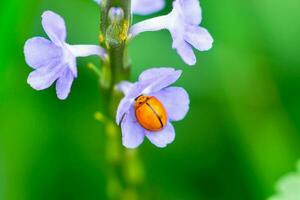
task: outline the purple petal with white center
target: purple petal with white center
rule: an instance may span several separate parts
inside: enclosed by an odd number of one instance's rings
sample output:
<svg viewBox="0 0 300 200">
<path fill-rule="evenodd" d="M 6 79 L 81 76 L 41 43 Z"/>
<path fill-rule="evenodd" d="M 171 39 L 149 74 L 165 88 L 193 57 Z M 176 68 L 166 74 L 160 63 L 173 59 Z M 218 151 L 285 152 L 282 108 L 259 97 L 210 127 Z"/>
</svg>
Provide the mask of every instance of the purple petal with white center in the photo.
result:
<svg viewBox="0 0 300 200">
<path fill-rule="evenodd" d="M 192 45 L 197 49 L 200 51 L 204 51 L 208 50 L 212 47 L 213 39 L 209 32 L 204 28 L 195 26 L 190 26 L 186 28 L 187 30 L 185 36 L 185 40 Z"/>
<path fill-rule="evenodd" d="M 165 1 L 163 0 L 132 0 L 132 12 L 135 14 L 142 15 L 146 15 L 162 10 L 165 5 Z"/>
<path fill-rule="evenodd" d="M 63 18 L 57 14 L 51 11 L 45 11 L 42 16 L 42 24 L 45 31 L 51 40 L 57 45 L 61 45 L 61 43 L 65 42 L 67 33 L 66 32 L 66 28 L 65 23 Z"/>
<path fill-rule="evenodd" d="M 127 94 L 128 94 L 131 89 L 133 85 L 134 84 L 128 81 L 122 81 L 116 86 L 117 90 L 121 91 L 122 93 L 126 95 Z"/>
<path fill-rule="evenodd" d="M 56 60 L 60 60 L 62 57 L 62 52 L 61 48 L 60 48 L 55 45 L 50 41 L 44 38 L 40 37 L 33 37 L 35 38 L 28 39 L 25 44 L 24 47 L 24 52 L 26 63 L 34 69 L 35 69 L 49 65 L 52 62 Z"/>
<path fill-rule="evenodd" d="M 47 88 L 51 86 L 54 82 L 61 74 L 63 69 L 61 64 L 57 63 L 59 64 L 52 63 L 45 67 L 42 67 L 35 70 L 29 74 L 27 81 L 30 86 L 36 90 L 42 90 Z"/>
<path fill-rule="evenodd" d="M 74 78 L 74 76 L 70 69 L 66 68 L 62 74 L 59 78 L 56 83 L 56 91 L 57 97 L 61 100 L 65 100 L 68 96 L 70 92 L 71 88 Z"/>
<path fill-rule="evenodd" d="M 156 93 L 150 95 L 156 96 L 155 97 L 160 100 L 164 106 L 167 112 L 167 114 L 168 120 L 173 121 L 178 121 L 183 119 L 186 115 L 189 109 L 189 104 L 190 102 L 189 97 L 187 93 L 183 88 L 179 87 L 168 87 Z"/>
<path fill-rule="evenodd" d="M 121 124 L 122 134 L 122 142 L 125 147 L 130 148 L 135 148 L 137 147 L 143 142 L 145 134 L 145 130 L 140 126 L 136 119 L 133 106 L 125 116 Z"/>
<path fill-rule="evenodd" d="M 171 123 L 167 123 L 167 125 L 160 131 L 154 132 L 146 131 L 146 136 L 150 141 L 152 143 L 158 147 L 161 148 L 167 147 L 166 146 L 174 141 L 175 137 L 175 131 L 173 126 Z"/>
<path fill-rule="evenodd" d="M 174 4 L 179 3 L 180 5 L 180 9 L 181 11 L 184 15 L 184 19 L 186 22 L 187 23 L 193 25 L 198 25 L 201 23 L 202 17 L 201 9 L 199 0 L 176 0 L 174 3 Z"/>
</svg>

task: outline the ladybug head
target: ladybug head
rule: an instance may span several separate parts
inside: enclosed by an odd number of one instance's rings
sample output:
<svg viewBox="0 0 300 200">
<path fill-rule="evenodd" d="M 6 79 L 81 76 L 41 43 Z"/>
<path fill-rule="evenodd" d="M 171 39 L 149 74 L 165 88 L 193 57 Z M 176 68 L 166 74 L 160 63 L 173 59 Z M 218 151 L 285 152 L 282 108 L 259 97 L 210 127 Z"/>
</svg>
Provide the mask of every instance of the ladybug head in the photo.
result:
<svg viewBox="0 0 300 200">
<path fill-rule="evenodd" d="M 135 109 L 139 107 L 148 101 L 150 98 L 149 96 L 141 95 L 136 98 L 135 99 L 135 104 L 134 105 Z"/>
</svg>

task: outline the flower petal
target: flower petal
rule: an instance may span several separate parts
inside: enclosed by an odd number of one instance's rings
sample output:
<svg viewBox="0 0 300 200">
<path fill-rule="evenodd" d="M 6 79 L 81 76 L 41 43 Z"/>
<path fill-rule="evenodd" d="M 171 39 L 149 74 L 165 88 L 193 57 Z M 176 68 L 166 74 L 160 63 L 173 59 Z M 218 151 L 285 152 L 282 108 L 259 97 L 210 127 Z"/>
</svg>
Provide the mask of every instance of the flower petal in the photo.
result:
<svg viewBox="0 0 300 200">
<path fill-rule="evenodd" d="M 152 31 L 157 31 L 163 29 L 169 29 L 167 28 L 171 25 L 170 21 L 172 18 L 172 16 L 168 15 L 163 15 L 165 16 L 161 16 L 148 19 L 137 23 L 130 27 L 129 33 L 130 37 L 134 37 L 143 32 Z"/>
<path fill-rule="evenodd" d="M 146 94 L 158 92 L 160 90 L 170 85 L 176 81 L 177 81 L 180 76 L 181 76 L 182 72 L 181 70 L 171 70 L 167 68 L 155 68 L 147 70 L 144 73 L 143 72 L 139 78 L 139 81 L 144 84 L 147 85 L 143 91 L 142 90 L 142 94 Z"/>
<path fill-rule="evenodd" d="M 105 49 L 98 45 L 70 45 L 66 44 L 66 45 L 70 50 L 75 57 L 88 57 L 86 56 L 96 55 L 102 58 L 105 58 L 107 55 Z"/>
<path fill-rule="evenodd" d="M 42 16 L 42 24 L 45 31 L 49 37 L 55 44 L 59 45 L 63 42 L 65 42 L 66 36 L 66 28 L 65 23 L 63 18 L 57 14 L 51 11 L 45 11 Z"/>
<path fill-rule="evenodd" d="M 194 25 L 198 25 L 201 23 L 202 17 L 201 9 L 199 0 L 177 0 L 174 4 L 177 2 L 179 3 L 182 11 L 180 12 L 183 12 L 186 23 Z"/>
<path fill-rule="evenodd" d="M 164 0 L 132 0 L 132 12 L 135 14 L 143 15 L 147 15 L 158 11 L 162 9 L 165 5 L 165 4 Z"/>
<path fill-rule="evenodd" d="M 169 75 L 170 75 L 176 72 L 177 71 L 173 68 L 162 67 L 160 68 L 154 68 L 148 69 L 142 72 L 139 77 L 139 81 L 144 81 L 149 80 L 154 78 L 158 78 L 162 76 Z"/>
<path fill-rule="evenodd" d="M 154 96 L 160 100 L 164 106 L 167 112 L 167 114 L 168 120 L 173 121 L 178 121 L 183 119 L 186 115 L 189 109 L 189 104 L 190 102 L 189 97 L 187 93 L 183 88 L 179 87 L 168 87 L 152 95 Z"/>
<path fill-rule="evenodd" d="M 173 42 L 173 48 L 175 48 L 177 52 L 186 64 L 191 65 L 195 65 L 196 63 L 196 57 L 193 51 L 192 46 L 183 40 L 179 41 L 177 41 Z"/>
<path fill-rule="evenodd" d="M 169 144 L 173 142 L 175 138 L 175 131 L 173 126 L 171 123 L 167 123 L 167 124 L 161 131 L 155 132 L 146 131 L 146 136 L 151 142 L 152 143 L 158 147 L 162 148 L 167 146 Z"/>
<path fill-rule="evenodd" d="M 154 82 L 151 80 L 146 80 L 148 81 L 139 82 L 135 82 L 130 89 L 126 95 L 126 98 L 133 99 L 134 99 L 138 96 L 142 94 L 145 89 L 146 88 Z"/>
<path fill-rule="evenodd" d="M 204 51 L 208 50 L 212 47 L 213 39 L 209 32 L 204 28 L 195 26 L 188 26 L 186 29 L 185 40 L 192 45 L 197 49 L 200 51 Z"/>
<path fill-rule="evenodd" d="M 56 65 L 52 64 L 48 65 L 49 66 L 39 68 L 30 73 L 28 77 L 27 81 L 30 86 L 36 90 L 42 90 L 47 88 L 51 86 L 56 79 L 60 76 L 63 69 L 62 65 L 58 64 Z"/>
<path fill-rule="evenodd" d="M 126 98 L 126 97 L 122 99 L 119 104 L 118 107 L 116 115 L 116 123 L 119 125 L 120 124 L 122 119 L 128 111 L 132 105 L 133 101 L 132 99 L 128 98 Z"/>
<path fill-rule="evenodd" d="M 76 57 L 72 56 L 74 55 L 68 54 L 70 56 L 66 57 L 65 55 L 66 62 L 67 64 L 68 62 L 68 66 L 69 68 L 72 72 L 75 78 L 77 78 L 78 73 L 77 68 Z M 65 53 L 66 56 L 67 54 Z"/>
<path fill-rule="evenodd" d="M 118 90 L 124 93 L 125 95 L 128 94 L 128 93 L 131 89 L 133 85 L 134 84 L 128 81 L 122 81 L 116 86 L 117 90 Z"/>
<path fill-rule="evenodd" d="M 59 78 L 56 83 L 56 93 L 58 98 L 62 100 L 66 99 L 68 96 L 70 92 L 72 84 L 74 79 L 74 75 L 73 74 L 69 68 L 66 68 L 62 74 Z"/>
<path fill-rule="evenodd" d="M 26 63 L 30 66 L 35 69 L 46 66 L 53 62 L 60 60 L 62 57 L 62 52 L 61 48 L 55 45 L 50 41 L 44 38 L 40 37 L 35 37 L 28 40 L 27 40 L 24 46 L 24 52 Z"/>
<path fill-rule="evenodd" d="M 75 78 L 77 77 L 77 72 L 78 74 L 77 70 L 76 55 L 74 55 L 73 51 L 72 53 L 72 48 L 69 47 L 72 45 L 69 45 L 65 43 L 65 44 L 62 45 L 63 50 L 64 60 L 63 62 L 66 63 L 66 64 L 68 67 L 72 72 Z"/>
<path fill-rule="evenodd" d="M 135 148 L 139 146 L 143 141 L 144 140 L 145 130 L 140 126 L 135 117 L 133 106 L 128 113 L 125 116 L 121 124 L 122 134 L 122 142 L 125 147 L 130 148 Z"/>
</svg>

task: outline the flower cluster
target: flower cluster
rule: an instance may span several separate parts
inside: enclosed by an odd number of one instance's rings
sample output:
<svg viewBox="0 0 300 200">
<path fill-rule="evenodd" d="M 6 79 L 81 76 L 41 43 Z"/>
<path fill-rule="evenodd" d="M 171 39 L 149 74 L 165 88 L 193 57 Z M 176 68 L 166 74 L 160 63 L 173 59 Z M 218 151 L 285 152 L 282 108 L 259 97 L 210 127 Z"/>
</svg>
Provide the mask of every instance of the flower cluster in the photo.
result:
<svg viewBox="0 0 300 200">
<path fill-rule="evenodd" d="M 182 87 L 168 87 L 172 84 L 181 76 L 181 71 L 170 68 L 152 68 L 141 73 L 137 82 L 131 83 L 125 80 L 118 84 L 116 88 L 124 93 L 124 97 L 120 103 L 116 115 L 116 123 L 121 126 L 123 139 L 123 145 L 128 148 L 136 148 L 143 142 L 145 135 L 156 147 L 164 147 L 175 139 L 175 130 L 170 122 L 180 120 L 184 118 L 189 109 L 189 98 L 187 93 Z M 29 74 L 27 82 L 30 86 L 36 90 L 43 90 L 55 83 L 57 96 L 59 99 L 63 100 L 67 98 L 70 92 L 72 84 L 77 75 L 77 71 L 76 58 L 94 55 L 98 56 L 104 61 L 110 59 L 108 55 L 108 50 L 98 45 L 71 45 L 66 42 L 67 33 L 65 23 L 62 17 L 51 11 L 45 11 L 42 16 L 42 24 L 44 29 L 50 40 L 40 37 L 35 37 L 26 41 L 24 48 L 25 59 L 27 64 L 35 70 Z M 173 9 L 169 14 L 145 20 L 135 24 L 130 27 L 127 34 L 128 42 L 141 33 L 148 31 L 155 31 L 166 29 L 170 32 L 173 42 L 172 46 L 187 65 L 194 65 L 197 61 L 192 47 L 202 52 L 208 50 L 212 47 L 213 40 L 208 31 L 204 28 L 199 26 L 202 20 L 200 4 L 198 0 L 175 0 L 173 3 Z M 133 14 L 144 15 L 151 14 L 162 9 L 165 4 L 165 0 L 132 0 L 131 5 L 131 10 Z M 106 3 L 99 0 L 94 0 L 99 4 Z M 122 12 L 121 8 L 113 8 L 116 10 Z M 125 16 L 120 14 L 119 18 Z"/>
</svg>

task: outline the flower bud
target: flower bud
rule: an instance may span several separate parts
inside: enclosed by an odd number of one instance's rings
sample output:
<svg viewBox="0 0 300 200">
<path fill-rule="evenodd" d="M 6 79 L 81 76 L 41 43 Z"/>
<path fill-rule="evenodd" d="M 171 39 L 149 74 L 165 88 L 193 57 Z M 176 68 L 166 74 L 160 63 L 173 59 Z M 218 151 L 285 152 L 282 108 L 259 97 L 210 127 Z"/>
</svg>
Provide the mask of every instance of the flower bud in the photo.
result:
<svg viewBox="0 0 300 200">
<path fill-rule="evenodd" d="M 124 12 L 122 8 L 118 7 L 113 7 L 109 9 L 109 11 L 108 16 L 111 23 L 111 24 L 116 23 L 120 23 L 124 18 Z"/>
<path fill-rule="evenodd" d="M 118 7 L 111 7 L 108 14 L 109 22 L 110 23 L 106 31 L 106 38 L 109 45 L 113 47 L 117 47 L 121 45 L 126 38 L 127 38 L 128 26 L 124 26 L 125 23 L 126 25 L 126 20 L 124 20 L 124 12 L 122 8 Z"/>
</svg>

